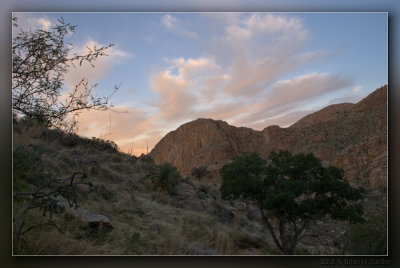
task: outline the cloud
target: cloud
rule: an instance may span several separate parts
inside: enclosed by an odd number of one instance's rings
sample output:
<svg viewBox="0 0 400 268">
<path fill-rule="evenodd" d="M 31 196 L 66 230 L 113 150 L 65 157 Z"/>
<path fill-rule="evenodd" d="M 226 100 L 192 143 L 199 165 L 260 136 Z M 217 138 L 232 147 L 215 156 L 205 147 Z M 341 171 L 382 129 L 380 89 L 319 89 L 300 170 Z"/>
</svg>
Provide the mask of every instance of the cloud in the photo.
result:
<svg viewBox="0 0 400 268">
<path fill-rule="evenodd" d="M 291 79 L 278 81 L 272 87 L 265 95 L 250 106 L 246 114 L 239 119 L 234 123 L 243 124 L 265 120 L 279 116 L 304 105 L 313 102 L 326 94 L 341 90 L 352 85 L 351 80 L 346 77 L 324 73 L 312 73 L 300 76 Z"/>
<path fill-rule="evenodd" d="M 169 14 L 165 14 L 161 19 L 161 22 L 166 28 L 170 30 L 176 34 L 182 34 L 188 37 L 193 38 L 199 38 L 198 34 L 194 32 L 188 30 L 183 27 L 176 17 L 173 16 Z"/>
<path fill-rule="evenodd" d="M 41 18 L 37 20 L 39 24 L 40 24 L 42 29 L 47 30 L 48 30 L 51 25 L 52 24 L 50 20 L 43 18 Z"/>
<path fill-rule="evenodd" d="M 56 24 L 56 21 L 49 19 L 45 14 L 37 13 L 25 13 L 15 12 L 14 11 L 13 16 L 17 17 L 17 22 L 18 28 L 14 27 L 13 28 L 13 36 L 17 35 L 21 30 L 28 31 L 35 31 L 39 29 L 44 30 L 50 30 L 51 27 Z"/>
<path fill-rule="evenodd" d="M 247 126 L 254 129 L 261 130 L 268 126 L 274 125 L 278 125 L 281 127 L 288 127 L 294 123 L 301 119 L 305 116 L 310 114 L 316 111 L 316 109 L 311 109 L 313 110 L 298 110 L 291 112 L 275 117 L 253 122 L 252 122 Z"/>
<path fill-rule="evenodd" d="M 162 24 L 166 26 L 167 28 L 171 29 L 175 28 L 176 18 L 170 15 L 171 14 L 167 14 L 163 16 L 161 22 L 162 20 Z"/>
<path fill-rule="evenodd" d="M 151 82 L 153 91 L 158 92 L 158 100 L 154 105 L 160 109 L 161 114 L 163 119 L 169 120 L 173 119 L 178 119 L 186 115 L 192 111 L 192 107 L 196 102 L 196 98 L 194 94 L 189 91 L 188 92 L 189 82 L 183 78 L 179 76 L 174 76 L 168 71 L 164 71 L 158 73 L 154 75 Z"/>
<path fill-rule="evenodd" d="M 127 59 L 131 58 L 133 56 L 129 53 L 121 50 L 115 47 L 112 47 L 105 50 L 106 56 L 102 56 L 96 59 L 93 63 L 94 67 L 89 63 L 85 61 L 80 66 L 78 61 L 77 63 L 76 61 L 75 66 L 70 66 L 65 76 L 65 84 L 70 87 L 72 87 L 78 83 L 82 78 L 86 78 L 92 85 L 107 75 L 108 71 L 115 65 L 122 62 Z M 74 48 L 71 52 L 71 56 L 75 53 L 81 55 L 89 53 L 90 49 L 104 47 L 105 45 L 98 43 L 91 39 L 89 39 L 84 45 Z"/>
<path fill-rule="evenodd" d="M 277 81 L 280 77 L 294 70 L 303 64 L 323 56 L 323 53 L 315 51 L 311 52 L 304 52 L 303 50 L 308 38 L 308 31 L 304 28 L 303 23 L 299 18 L 273 14 L 261 14 L 257 13 L 249 16 L 243 16 L 238 20 L 230 20 L 235 23 L 225 26 L 225 35 L 221 38 L 220 47 L 221 55 L 232 59 L 230 63 L 230 72 L 232 75 L 232 79 L 225 91 L 234 96 L 255 96 L 261 93 L 273 83 Z"/>
<path fill-rule="evenodd" d="M 111 127 L 111 140 L 117 143 L 121 150 L 125 152 L 132 150 L 133 154 L 140 155 L 142 152 L 142 146 L 145 149 L 146 142 L 150 150 L 161 137 L 161 134 L 154 130 L 161 128 L 154 119 L 150 113 L 145 110 L 126 106 L 118 106 L 113 108 L 114 111 L 127 111 L 127 113 L 108 111 L 82 111 L 78 118 L 79 124 L 78 134 L 89 138 L 94 137 L 99 137 L 105 140 L 110 139 L 110 125 Z M 111 126 L 110 123 L 110 116 L 111 118 Z"/>
<path fill-rule="evenodd" d="M 356 86 L 353 90 L 354 93 L 360 92 L 361 91 L 363 87 L 361 86 Z"/>
<path fill-rule="evenodd" d="M 352 89 L 346 90 L 343 95 L 337 98 L 331 99 L 329 102 L 329 106 L 330 104 L 345 103 L 343 102 L 352 103 L 356 103 L 363 99 L 365 96 L 366 98 L 365 92 L 363 95 L 362 92 L 363 86 L 359 86 L 361 85 L 357 86 Z"/>
<path fill-rule="evenodd" d="M 179 126 L 179 122 L 191 120 L 200 117 L 221 119 L 238 126 L 247 126 L 261 129 L 272 123 L 278 123 L 286 126 L 293 123 L 314 109 L 300 109 L 304 105 L 329 93 L 343 89 L 352 85 L 351 80 L 344 76 L 326 73 L 319 73 L 313 72 L 291 77 L 290 73 L 300 67 L 312 61 L 329 55 L 329 51 L 318 50 L 310 51 L 305 51 L 305 46 L 308 40 L 308 32 L 302 20 L 294 16 L 288 16 L 273 14 L 258 14 L 229 16 L 229 20 L 219 16 L 206 15 L 210 18 L 225 24 L 223 36 L 219 38 L 217 46 L 223 54 L 228 55 L 231 60 L 225 61 L 220 59 L 220 54 L 215 52 L 213 56 L 194 58 L 177 58 L 165 61 L 168 65 L 165 69 L 152 75 L 152 90 L 157 93 L 158 99 L 152 105 L 158 108 L 158 117 L 168 121 L 172 125 Z M 176 29 L 178 22 L 176 18 L 168 14 L 163 17 L 163 22 L 166 27 Z M 282 80 L 285 76 L 291 78 Z"/>
<path fill-rule="evenodd" d="M 321 95 L 338 90 L 351 86 L 352 82 L 348 78 L 337 75 L 333 75 L 326 73 L 312 73 L 285 80 L 278 81 L 269 93 L 268 98 L 274 100 L 270 103 L 269 108 L 273 108 L 279 106 L 289 103 L 297 103 L 318 97 Z"/>
<path fill-rule="evenodd" d="M 190 118 L 199 113 L 199 109 L 203 109 L 205 104 L 211 101 L 218 96 L 219 92 L 214 86 L 223 84 L 230 77 L 224 74 L 222 68 L 214 62 L 214 58 L 201 57 L 199 58 L 178 58 L 166 61 L 169 65 L 166 70 L 160 71 L 152 75 L 151 82 L 151 87 L 153 91 L 157 93 L 157 101 L 151 104 L 159 109 L 160 118 L 167 120 L 178 120 Z"/>
<path fill-rule="evenodd" d="M 129 114 L 112 114 L 112 138 L 126 152 L 132 149 L 136 155 L 146 151 L 146 143 L 150 150 L 168 131 L 173 130 L 183 123 L 201 117 L 224 120 L 233 125 L 250 127 L 260 130 L 270 125 L 275 124 L 285 127 L 294 123 L 306 115 L 320 108 L 330 100 L 320 101 L 331 93 L 347 90 L 359 90 L 348 77 L 339 74 L 308 71 L 301 71 L 301 68 L 312 62 L 325 57 L 332 52 L 321 50 L 305 50 L 310 35 L 304 23 L 300 18 L 290 15 L 257 13 L 253 14 L 228 13 L 225 17 L 220 14 L 202 14 L 202 18 L 206 18 L 215 22 L 218 30 L 212 31 L 214 35 L 205 37 L 212 41 L 206 52 L 199 53 L 197 57 L 183 56 L 164 60 L 165 67 L 158 69 L 150 74 L 150 88 L 157 98 L 138 109 L 127 106 L 117 108 L 129 110 Z M 92 115 L 85 114 L 80 117 L 80 133 L 102 135 L 108 134 L 109 117 L 99 112 Z M 165 14 L 161 19 L 161 24 L 170 32 L 200 39 L 200 35 L 190 29 L 188 24 L 184 24 L 180 15 Z M 115 50 L 99 64 L 100 70 L 88 69 L 92 72 L 82 72 L 95 80 L 105 75 L 111 66 L 124 58 L 124 51 Z M 317 102 L 314 106 L 309 104 Z"/>
</svg>

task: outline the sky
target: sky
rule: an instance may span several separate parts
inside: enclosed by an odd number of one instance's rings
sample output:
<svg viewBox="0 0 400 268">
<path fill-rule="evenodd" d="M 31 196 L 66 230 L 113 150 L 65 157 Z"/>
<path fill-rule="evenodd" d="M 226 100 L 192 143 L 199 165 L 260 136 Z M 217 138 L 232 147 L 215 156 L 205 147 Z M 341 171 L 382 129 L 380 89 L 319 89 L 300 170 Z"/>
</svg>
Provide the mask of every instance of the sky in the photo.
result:
<svg viewBox="0 0 400 268">
<path fill-rule="evenodd" d="M 86 111 L 80 114 L 78 135 L 108 139 L 111 125 L 111 139 L 116 142 L 122 151 L 138 155 L 152 149 L 161 138 L 184 123 L 200 118 L 223 120 L 237 127 L 243 126 L 261 130 L 270 125 L 289 126 L 306 115 L 332 104 L 346 102 L 356 103 L 376 89 L 388 83 L 388 38 L 387 13 L 276 13 L 200 12 L 182 13 L 178 12 L 114 13 L 109 12 L 89 13 L 15 13 L 22 28 L 51 29 L 60 17 L 78 27 L 73 35 L 68 36 L 67 41 L 74 45 L 74 52 L 84 53 L 88 47 L 115 44 L 108 52 L 108 56 L 97 60 L 94 68 L 87 66 L 71 68 L 65 77 L 65 94 L 84 76 L 92 84 L 98 84 L 96 94 L 100 96 L 110 95 L 115 84 L 121 87 L 111 100 L 114 105 L 113 111 L 100 112 Z"/>
</svg>

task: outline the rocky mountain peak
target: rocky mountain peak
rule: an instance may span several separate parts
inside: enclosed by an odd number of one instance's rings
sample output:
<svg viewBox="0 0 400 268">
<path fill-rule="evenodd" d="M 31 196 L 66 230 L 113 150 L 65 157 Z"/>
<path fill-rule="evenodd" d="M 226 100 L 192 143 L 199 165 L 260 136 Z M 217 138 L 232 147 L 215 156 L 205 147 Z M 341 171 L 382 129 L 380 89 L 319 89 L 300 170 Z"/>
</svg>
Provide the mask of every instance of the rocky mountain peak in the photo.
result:
<svg viewBox="0 0 400 268">
<path fill-rule="evenodd" d="M 307 116 L 286 129 L 275 125 L 266 127 L 261 132 L 248 128 L 231 126 L 226 121 L 201 118 L 182 125 L 177 129 L 167 134 L 155 147 L 150 154 L 157 164 L 168 162 L 177 167 L 181 174 L 185 176 L 189 175 L 194 167 L 206 166 L 208 170 L 214 171 L 215 179 L 218 180 L 219 168 L 239 155 L 252 152 L 256 152 L 266 158 L 271 151 L 288 150 L 294 153 L 313 153 L 322 160 L 323 164 L 327 165 L 331 164 L 341 167 L 345 170 L 345 178 L 352 182 L 359 182 L 371 188 L 386 187 L 387 177 L 387 85 L 378 89 L 356 104 L 348 103 L 334 104 Z"/>
</svg>

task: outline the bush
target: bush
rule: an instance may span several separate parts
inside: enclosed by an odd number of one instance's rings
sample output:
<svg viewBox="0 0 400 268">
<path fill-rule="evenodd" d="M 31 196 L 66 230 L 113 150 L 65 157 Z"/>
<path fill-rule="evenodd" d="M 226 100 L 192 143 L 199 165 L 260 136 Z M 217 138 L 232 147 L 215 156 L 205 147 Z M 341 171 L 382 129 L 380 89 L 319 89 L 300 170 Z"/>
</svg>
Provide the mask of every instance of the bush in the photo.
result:
<svg viewBox="0 0 400 268">
<path fill-rule="evenodd" d="M 156 183 L 157 185 L 162 191 L 166 191 L 171 194 L 176 192 L 175 191 L 175 186 L 180 182 L 181 178 L 180 174 L 179 173 L 175 167 L 168 163 L 159 166 L 158 169 L 158 174 Z"/>
<path fill-rule="evenodd" d="M 20 145 L 14 149 L 13 154 L 13 176 L 14 182 L 26 181 L 33 184 L 37 185 L 41 183 L 44 179 L 43 169 L 41 157 L 44 151 L 43 148 L 36 145 L 28 146 Z"/>
<path fill-rule="evenodd" d="M 199 180 L 203 177 L 207 176 L 209 173 L 209 172 L 206 168 L 205 166 L 201 166 L 193 168 L 191 174 Z"/>
<path fill-rule="evenodd" d="M 352 254 L 361 255 L 378 255 L 387 254 L 387 216 L 386 211 L 377 214 L 371 215 L 367 221 L 363 223 L 354 224 L 350 226 L 349 243 L 349 249 Z"/>
</svg>

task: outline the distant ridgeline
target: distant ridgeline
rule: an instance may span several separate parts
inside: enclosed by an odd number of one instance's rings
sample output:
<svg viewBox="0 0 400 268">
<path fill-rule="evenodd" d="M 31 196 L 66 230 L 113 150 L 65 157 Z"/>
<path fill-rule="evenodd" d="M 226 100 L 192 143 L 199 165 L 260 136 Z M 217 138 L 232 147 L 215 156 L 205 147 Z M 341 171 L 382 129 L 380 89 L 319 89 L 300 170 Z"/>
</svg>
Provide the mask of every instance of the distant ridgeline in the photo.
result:
<svg viewBox="0 0 400 268">
<path fill-rule="evenodd" d="M 278 126 L 268 126 L 260 132 L 249 128 L 232 126 L 222 120 L 200 119 L 184 124 L 174 131 L 167 134 L 155 147 L 150 154 L 157 164 L 168 162 L 177 167 L 180 173 L 185 176 L 189 175 L 194 167 L 205 166 L 214 176 L 218 180 L 220 167 L 244 153 L 256 152 L 266 158 L 271 151 L 288 150 L 294 153 L 312 153 L 322 161 L 324 165 L 334 165 L 344 169 L 346 179 L 351 182 L 372 189 L 387 187 L 387 86 L 383 86 L 372 93 L 356 104 L 346 103 L 330 105 L 319 111 L 306 116 L 288 128 L 282 128 Z"/>
</svg>

